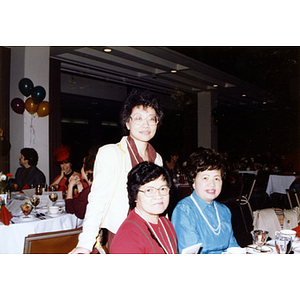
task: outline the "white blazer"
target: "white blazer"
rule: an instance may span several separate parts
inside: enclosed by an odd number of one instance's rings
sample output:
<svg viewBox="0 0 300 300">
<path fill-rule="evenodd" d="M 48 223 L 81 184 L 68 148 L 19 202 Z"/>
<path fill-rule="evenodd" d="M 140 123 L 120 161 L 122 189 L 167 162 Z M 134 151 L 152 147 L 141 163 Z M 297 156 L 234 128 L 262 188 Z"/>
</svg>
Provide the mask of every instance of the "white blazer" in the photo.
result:
<svg viewBox="0 0 300 300">
<path fill-rule="evenodd" d="M 109 144 L 102 147 L 98 150 L 94 166 L 94 179 L 88 199 L 88 203 L 85 216 L 83 223 L 83 231 L 79 236 L 79 241 L 77 247 L 83 247 L 92 250 L 96 238 L 99 232 L 99 228 L 106 228 L 111 232 L 115 233 L 126 218 L 128 213 L 129 207 L 127 189 L 127 176 L 132 167 L 131 161 L 126 142 L 127 136 L 124 136 L 118 144 Z M 161 156 L 157 153 L 155 164 L 162 166 L 163 162 Z"/>
</svg>

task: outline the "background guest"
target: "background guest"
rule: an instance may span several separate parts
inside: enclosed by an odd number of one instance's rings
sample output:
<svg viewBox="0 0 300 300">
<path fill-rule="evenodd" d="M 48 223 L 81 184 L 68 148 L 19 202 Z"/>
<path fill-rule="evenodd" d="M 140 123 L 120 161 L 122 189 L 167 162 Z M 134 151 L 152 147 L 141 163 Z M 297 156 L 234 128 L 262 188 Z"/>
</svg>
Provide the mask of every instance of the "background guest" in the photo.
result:
<svg viewBox="0 0 300 300">
<path fill-rule="evenodd" d="M 172 215 L 172 222 L 177 236 L 179 252 L 181 253 L 183 249 L 198 243 L 202 243 L 202 249 L 201 254 L 213 253 L 222 253 L 229 247 L 239 247 L 233 234 L 231 222 L 231 211 L 223 204 L 213 200 L 218 197 L 222 188 L 222 181 L 225 176 L 225 165 L 222 156 L 214 150 L 210 149 L 200 149 L 192 154 L 188 160 L 186 170 L 187 180 L 194 191 L 191 195 L 181 200 L 176 206 Z"/>
<path fill-rule="evenodd" d="M 107 229 L 107 246 L 109 251 L 111 243 L 116 232 L 126 218 L 129 210 L 128 199 L 126 187 L 127 179 L 127 175 L 131 168 L 143 161 L 148 161 L 153 162 L 161 166 L 163 165 L 162 158 L 148 142 L 154 137 L 163 116 L 163 112 L 159 102 L 153 93 L 146 91 L 142 91 L 135 90 L 128 95 L 124 102 L 120 117 L 121 124 L 125 130 L 125 134 L 119 143 L 115 144 L 106 145 L 100 148 L 96 157 L 94 172 L 94 179 L 88 199 L 88 203 L 85 217 L 83 225 L 83 231 L 79 236 L 79 241 L 77 247 L 70 253 L 91 253 L 99 231 L 99 227 Z M 98 242 L 95 246 L 101 248 Z"/>
<path fill-rule="evenodd" d="M 65 203 L 65 209 L 67 213 L 75 214 L 79 219 L 84 219 L 86 208 L 88 201 L 88 196 L 90 192 L 93 179 L 93 170 L 96 154 L 96 153 L 86 156 L 83 160 L 83 165 L 81 171 L 81 175 L 83 179 L 88 185 L 85 189 L 82 184 L 79 176 L 74 174 L 70 177 L 69 182 Z M 79 193 L 77 197 L 73 197 L 73 189 L 76 184 L 78 188 L 78 193 Z"/>
<path fill-rule="evenodd" d="M 19 158 L 19 162 L 21 166 L 16 170 L 14 182 L 17 185 L 16 190 L 19 191 L 23 189 L 27 184 L 28 188 L 35 187 L 38 185 L 44 185 L 46 181 L 45 175 L 42 171 L 37 168 L 38 158 L 38 154 L 35 149 L 31 148 L 21 148 L 21 154 Z"/>
<path fill-rule="evenodd" d="M 153 163 L 149 162 L 142 162 L 134 167 L 129 173 L 127 186 L 130 210 L 132 210 L 129 215 L 122 224 L 118 230 L 111 244 L 111 253 L 122 254 L 173 254 L 177 253 L 177 242 L 175 232 L 171 222 L 165 217 L 159 217 L 167 208 L 169 201 L 169 194 L 172 183 L 171 179 L 168 173 L 164 168 L 160 167 Z"/>
<path fill-rule="evenodd" d="M 73 170 L 72 166 L 73 164 L 72 158 L 71 151 L 70 147 L 68 146 L 61 145 L 61 146 L 53 151 L 53 157 L 56 162 L 59 163 L 61 170 L 61 174 L 56 177 L 52 183 L 51 182 L 50 188 L 53 187 L 58 186 L 57 190 L 62 191 L 63 195 L 66 194 L 67 190 L 68 190 L 69 178 L 73 175 L 75 175 L 79 177 L 82 184 L 84 188 L 88 186 L 88 184 L 82 179 L 81 174 Z"/>
<path fill-rule="evenodd" d="M 179 154 L 177 150 L 171 149 L 169 152 L 168 156 L 165 161 L 164 164 L 165 168 L 166 167 L 170 174 L 173 179 L 176 179 L 176 174 L 177 170 L 179 173 L 181 169 L 181 167 L 178 161 L 179 157 Z"/>
</svg>

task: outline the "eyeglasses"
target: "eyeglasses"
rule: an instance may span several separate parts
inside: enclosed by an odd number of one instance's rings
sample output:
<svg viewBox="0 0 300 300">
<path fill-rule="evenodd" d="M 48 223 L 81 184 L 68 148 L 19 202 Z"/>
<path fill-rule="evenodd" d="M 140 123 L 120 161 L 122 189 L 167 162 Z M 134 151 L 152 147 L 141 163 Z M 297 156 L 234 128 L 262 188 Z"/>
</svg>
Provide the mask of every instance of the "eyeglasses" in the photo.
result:
<svg viewBox="0 0 300 300">
<path fill-rule="evenodd" d="M 156 193 L 157 190 L 161 196 L 165 196 L 169 194 L 170 188 L 167 186 L 162 186 L 159 188 L 150 187 L 146 188 L 143 192 L 143 190 L 139 190 L 139 191 L 144 193 L 145 195 L 145 196 L 149 197 L 153 197 Z"/>
<path fill-rule="evenodd" d="M 144 121 L 145 119 L 149 125 L 152 126 L 156 125 L 158 123 L 158 119 L 157 116 L 149 116 L 145 118 L 144 118 L 139 114 L 137 114 L 132 117 L 130 115 L 131 120 L 137 125 L 141 125 Z"/>
</svg>

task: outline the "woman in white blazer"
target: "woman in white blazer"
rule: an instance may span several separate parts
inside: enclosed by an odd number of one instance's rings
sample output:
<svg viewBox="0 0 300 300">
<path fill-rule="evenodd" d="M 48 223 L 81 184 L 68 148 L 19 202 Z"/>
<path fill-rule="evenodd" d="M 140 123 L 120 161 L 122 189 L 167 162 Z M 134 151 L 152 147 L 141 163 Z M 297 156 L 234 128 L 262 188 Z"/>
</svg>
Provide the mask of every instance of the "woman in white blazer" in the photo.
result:
<svg viewBox="0 0 300 300">
<path fill-rule="evenodd" d="M 99 149 L 97 155 L 94 168 L 94 181 L 89 195 L 87 208 L 85 218 L 83 224 L 83 230 L 79 237 L 79 241 L 76 248 L 70 252 L 76 254 L 82 253 L 87 254 L 91 252 L 95 243 L 100 228 L 106 228 L 108 231 L 108 243 L 107 245 L 108 251 L 114 235 L 122 223 L 127 217 L 129 209 L 129 205 L 126 186 L 128 173 L 134 166 L 143 161 L 150 161 L 162 166 L 163 162 L 161 157 L 148 142 L 155 136 L 156 131 L 162 120 L 163 116 L 163 110 L 157 98 L 150 91 L 134 91 L 129 94 L 124 103 L 121 112 L 120 121 L 125 130 L 127 130 L 128 135 L 122 137 L 120 143 L 105 145 Z"/>
</svg>

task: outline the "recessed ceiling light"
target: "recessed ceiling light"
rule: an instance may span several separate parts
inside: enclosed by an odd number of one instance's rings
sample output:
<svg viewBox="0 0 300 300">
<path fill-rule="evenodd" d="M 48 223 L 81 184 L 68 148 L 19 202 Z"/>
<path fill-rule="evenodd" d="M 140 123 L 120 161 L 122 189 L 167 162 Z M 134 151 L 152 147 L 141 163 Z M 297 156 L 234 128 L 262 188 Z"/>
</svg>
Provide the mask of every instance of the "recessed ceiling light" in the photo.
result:
<svg viewBox="0 0 300 300">
<path fill-rule="evenodd" d="M 265 100 L 263 103 L 264 105 L 268 103 L 266 102 Z"/>
<path fill-rule="evenodd" d="M 242 94 L 242 97 L 246 97 L 246 94 Z"/>
<path fill-rule="evenodd" d="M 109 48 L 104 48 L 103 51 L 106 52 L 111 52 L 113 50 Z"/>
<path fill-rule="evenodd" d="M 171 73 L 176 73 L 178 71 L 176 70 L 171 70 Z"/>
<path fill-rule="evenodd" d="M 213 87 L 216 88 L 219 86 L 216 84 L 214 84 Z"/>
</svg>

